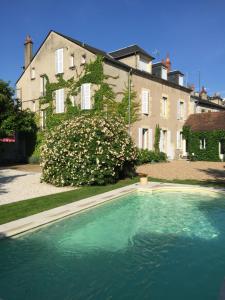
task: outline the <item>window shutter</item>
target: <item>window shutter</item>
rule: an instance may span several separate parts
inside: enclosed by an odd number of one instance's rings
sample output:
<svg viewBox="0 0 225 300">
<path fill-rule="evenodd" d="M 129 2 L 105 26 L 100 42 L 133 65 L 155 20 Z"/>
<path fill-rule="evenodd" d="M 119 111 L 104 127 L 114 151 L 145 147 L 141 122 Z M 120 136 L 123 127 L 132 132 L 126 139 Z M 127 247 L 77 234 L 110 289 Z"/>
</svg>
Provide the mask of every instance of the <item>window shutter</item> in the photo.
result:
<svg viewBox="0 0 225 300">
<path fill-rule="evenodd" d="M 84 83 L 86 84 L 82 84 L 81 89 L 81 109 L 91 109 L 91 84 L 89 83 Z"/>
<path fill-rule="evenodd" d="M 60 90 L 56 90 L 56 113 L 63 113 L 64 111 L 64 89 L 58 89 Z"/>
<path fill-rule="evenodd" d="M 153 133 L 152 129 L 149 128 L 148 131 L 149 136 L 148 137 L 148 143 L 149 145 L 148 146 L 149 150 L 153 150 Z"/>
<path fill-rule="evenodd" d="M 177 118 L 179 121 L 180 117 L 180 102 L 178 99 L 177 104 Z"/>
<path fill-rule="evenodd" d="M 56 74 L 63 73 L 63 48 L 59 49 L 57 49 L 55 53 L 55 68 Z"/>
<path fill-rule="evenodd" d="M 141 149 L 142 147 L 142 134 L 143 130 L 144 129 L 140 128 L 138 130 L 138 148 Z"/>
<path fill-rule="evenodd" d="M 149 114 L 149 92 L 147 90 L 143 90 L 142 93 L 142 113 L 145 114 Z"/>
</svg>

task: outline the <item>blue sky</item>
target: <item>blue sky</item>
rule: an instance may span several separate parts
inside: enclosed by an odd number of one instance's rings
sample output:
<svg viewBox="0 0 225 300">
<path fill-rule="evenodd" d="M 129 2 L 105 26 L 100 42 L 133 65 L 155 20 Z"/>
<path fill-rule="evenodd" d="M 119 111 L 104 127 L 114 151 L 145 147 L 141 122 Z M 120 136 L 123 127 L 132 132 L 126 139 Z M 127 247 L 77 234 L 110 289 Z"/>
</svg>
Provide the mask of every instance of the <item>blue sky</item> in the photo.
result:
<svg viewBox="0 0 225 300">
<path fill-rule="evenodd" d="M 167 1 L 127 0 L 116 0 L 112 1 L 104 0 L 87 1 L 83 0 L 39 0 L 35 1 L 25 0 L 1 0 L 1 16 L 0 20 L 1 36 L 0 59 L 0 78 L 9 81 L 14 84 L 22 70 L 23 63 L 23 45 L 26 35 L 30 34 L 34 42 L 34 50 L 36 50 L 47 34 L 52 29 L 80 40 L 103 50 L 110 51 L 132 44 L 136 43 L 154 55 L 155 50 L 159 51 L 158 60 L 170 53 L 173 68 L 188 73 L 188 83 L 194 83 L 198 88 L 198 73 L 201 72 L 201 82 L 207 89 L 209 93 L 220 92 L 225 98 L 225 1 L 193 0 L 186 1 L 174 0 Z"/>
</svg>

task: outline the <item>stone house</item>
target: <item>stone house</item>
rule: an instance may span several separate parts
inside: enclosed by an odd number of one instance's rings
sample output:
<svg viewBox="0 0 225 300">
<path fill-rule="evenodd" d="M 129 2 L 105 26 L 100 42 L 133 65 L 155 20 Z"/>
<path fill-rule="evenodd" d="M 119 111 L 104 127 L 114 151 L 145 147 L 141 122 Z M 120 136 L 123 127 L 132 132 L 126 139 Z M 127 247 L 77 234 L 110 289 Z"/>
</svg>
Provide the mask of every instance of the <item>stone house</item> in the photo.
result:
<svg viewBox="0 0 225 300">
<path fill-rule="evenodd" d="M 154 132 L 157 124 L 161 127 L 160 150 L 166 153 L 170 159 L 177 159 L 186 155 L 186 145 L 185 140 L 182 135 L 182 129 L 185 122 L 189 115 L 195 112 L 196 103 L 190 99 L 192 90 L 184 86 L 184 75 L 179 71 L 171 70 L 171 64 L 168 56 L 165 62 L 153 63 L 154 58 L 148 53 L 137 45 L 134 45 L 108 53 L 64 35 L 51 30 L 33 57 L 32 48 L 33 43 L 30 37 L 27 37 L 25 44 L 25 62 L 24 71 L 16 83 L 17 97 L 22 100 L 22 109 L 28 108 L 40 115 L 41 126 L 44 127 L 46 105 L 40 105 L 40 97 L 44 95 L 45 91 L 46 78 L 42 75 L 47 74 L 50 81 L 52 82 L 56 81 L 56 75 L 63 74 L 63 78 L 67 80 L 73 76 L 75 77 L 82 72 L 84 65 L 100 55 L 104 58 L 104 73 L 109 76 L 108 82 L 113 85 L 113 89 L 117 95 L 117 100 L 120 102 L 125 85 L 132 81 L 132 88 L 137 94 L 137 100 L 140 104 L 140 119 L 130 127 L 130 133 L 134 141 L 139 148 L 146 148 L 152 151 L 154 143 Z M 85 109 L 91 109 L 92 105 L 94 88 L 91 84 L 87 83 L 81 86 L 81 93 L 71 100 Z M 55 113 L 63 113 L 65 109 L 66 90 L 62 89 L 56 91 L 55 96 Z"/>
</svg>

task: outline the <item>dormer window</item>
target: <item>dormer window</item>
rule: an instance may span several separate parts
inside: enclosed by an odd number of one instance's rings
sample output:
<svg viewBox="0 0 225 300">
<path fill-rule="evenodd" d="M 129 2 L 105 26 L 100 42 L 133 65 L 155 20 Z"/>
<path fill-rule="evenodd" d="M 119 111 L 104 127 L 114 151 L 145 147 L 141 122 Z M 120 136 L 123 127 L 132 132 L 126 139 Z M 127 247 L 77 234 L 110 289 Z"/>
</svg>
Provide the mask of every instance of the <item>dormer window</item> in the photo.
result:
<svg viewBox="0 0 225 300">
<path fill-rule="evenodd" d="M 148 61 L 142 58 L 140 58 L 139 61 L 139 69 L 143 71 L 148 72 Z"/>
<path fill-rule="evenodd" d="M 71 69 L 73 69 L 75 67 L 75 63 L 74 54 L 71 54 L 70 56 L 70 60 L 69 64 Z"/>
<path fill-rule="evenodd" d="M 36 76 L 35 70 L 34 66 L 31 70 L 31 80 L 34 80 Z"/>
<path fill-rule="evenodd" d="M 162 79 L 167 80 L 167 69 L 162 67 L 161 73 Z"/>
<path fill-rule="evenodd" d="M 81 65 L 84 65 L 86 62 L 86 54 L 83 54 L 81 58 Z"/>
<path fill-rule="evenodd" d="M 184 85 L 184 80 L 183 76 L 180 75 L 179 78 L 179 85 L 182 86 Z"/>
</svg>

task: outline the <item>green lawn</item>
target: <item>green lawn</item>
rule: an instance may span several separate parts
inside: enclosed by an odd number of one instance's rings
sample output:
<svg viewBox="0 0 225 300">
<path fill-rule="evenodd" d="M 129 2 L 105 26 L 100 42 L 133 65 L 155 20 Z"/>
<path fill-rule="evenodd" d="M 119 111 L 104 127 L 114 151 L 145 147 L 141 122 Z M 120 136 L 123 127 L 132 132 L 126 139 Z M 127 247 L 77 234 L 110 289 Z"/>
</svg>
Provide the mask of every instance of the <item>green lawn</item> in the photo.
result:
<svg viewBox="0 0 225 300">
<path fill-rule="evenodd" d="M 41 212 L 47 210 L 60 206 L 99 194 L 110 191 L 114 189 L 120 188 L 124 186 L 138 182 L 139 177 L 132 178 L 134 179 L 129 179 L 121 180 L 115 184 L 112 184 L 104 186 L 90 186 L 82 187 L 78 189 L 70 191 L 55 194 L 46 196 L 39 197 L 27 200 L 25 200 L 14 203 L 3 205 L 0 206 L 0 224 L 2 224 L 21 218 Z"/>
<path fill-rule="evenodd" d="M 104 186 L 92 186 L 82 187 L 78 189 L 74 190 L 51 195 L 21 201 L 14 203 L 3 205 L 0 206 L 0 224 L 2 224 L 21 218 L 31 215 L 76 201 L 99 194 L 110 191 L 114 189 L 120 188 L 127 185 L 135 183 L 139 181 L 139 176 L 132 179 L 121 180 L 115 184 L 112 184 Z M 195 180 L 167 180 L 148 177 L 150 181 L 171 183 L 186 184 L 198 185 L 210 187 L 220 187 L 225 188 L 225 183 L 218 181 L 207 181 L 203 182 Z"/>
</svg>

